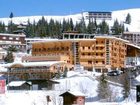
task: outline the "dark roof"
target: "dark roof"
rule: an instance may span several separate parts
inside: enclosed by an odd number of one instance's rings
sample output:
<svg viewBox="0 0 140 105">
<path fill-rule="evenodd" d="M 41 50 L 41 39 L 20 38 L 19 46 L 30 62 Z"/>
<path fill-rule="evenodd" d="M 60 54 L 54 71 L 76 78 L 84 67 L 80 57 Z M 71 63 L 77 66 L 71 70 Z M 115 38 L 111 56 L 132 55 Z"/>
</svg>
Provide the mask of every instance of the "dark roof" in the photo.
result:
<svg viewBox="0 0 140 105">
<path fill-rule="evenodd" d="M 111 14 L 113 12 L 107 12 L 95 11 L 91 11 L 87 13 L 107 13 Z"/>
<path fill-rule="evenodd" d="M 59 96 L 63 96 L 69 94 L 73 96 L 84 96 L 86 95 L 81 92 L 77 91 L 67 91 L 63 93 Z"/>
</svg>

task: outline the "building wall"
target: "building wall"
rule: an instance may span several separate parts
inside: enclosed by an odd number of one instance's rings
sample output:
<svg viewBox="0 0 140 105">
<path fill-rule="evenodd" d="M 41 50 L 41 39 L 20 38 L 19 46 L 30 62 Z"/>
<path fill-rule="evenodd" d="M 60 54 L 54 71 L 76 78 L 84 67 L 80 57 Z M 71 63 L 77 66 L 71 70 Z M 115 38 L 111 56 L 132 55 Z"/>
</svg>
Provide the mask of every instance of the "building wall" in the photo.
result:
<svg viewBox="0 0 140 105">
<path fill-rule="evenodd" d="M 92 70 L 94 66 L 95 69 L 102 69 L 115 68 L 119 68 L 124 67 L 125 62 L 126 50 L 127 46 L 126 46 L 124 41 L 122 40 L 112 38 L 104 37 L 96 37 L 96 40 L 68 40 L 64 40 L 52 42 L 43 42 L 33 43 L 32 46 L 32 55 L 35 56 L 50 56 L 63 55 L 67 56 L 67 63 L 72 64 L 79 64 L 83 65 L 86 69 L 91 70 Z M 64 60 L 64 57 L 63 59 L 60 60 Z"/>
<path fill-rule="evenodd" d="M 0 33 L 0 47 L 5 48 L 9 47 L 9 45 L 12 45 L 18 48 L 21 48 L 19 49 L 24 51 L 25 49 L 25 38 L 26 36 L 25 35 L 15 34 L 8 34 Z"/>
<path fill-rule="evenodd" d="M 140 46 L 140 32 L 124 32 L 122 36 L 123 39 L 130 41 L 130 42 L 139 46 Z"/>
<path fill-rule="evenodd" d="M 97 19 L 103 19 L 101 20 L 105 19 L 103 20 L 107 19 L 107 20 L 112 18 L 112 13 L 110 12 L 86 12 L 86 18 L 89 19 L 89 18 L 92 19 L 90 18 Z"/>
</svg>

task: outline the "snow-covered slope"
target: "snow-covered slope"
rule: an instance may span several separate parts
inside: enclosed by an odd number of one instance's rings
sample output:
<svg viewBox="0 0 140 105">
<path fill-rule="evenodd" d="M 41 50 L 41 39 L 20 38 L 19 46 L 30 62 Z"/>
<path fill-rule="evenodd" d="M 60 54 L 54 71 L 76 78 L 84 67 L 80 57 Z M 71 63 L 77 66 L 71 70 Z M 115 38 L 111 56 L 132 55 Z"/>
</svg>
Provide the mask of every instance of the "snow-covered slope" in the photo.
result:
<svg viewBox="0 0 140 105">
<path fill-rule="evenodd" d="M 131 31 L 136 31 L 138 32 L 140 28 L 140 8 L 136 9 L 131 9 L 123 10 L 113 11 L 112 14 L 112 20 L 109 20 L 107 21 L 110 26 L 112 26 L 112 25 L 114 21 L 114 20 L 118 19 L 119 22 L 122 23 L 124 22 L 126 17 L 129 12 L 131 16 L 131 18 L 132 20 L 130 25 L 126 25 L 129 29 Z M 75 23 L 79 21 L 80 21 L 80 20 L 82 16 L 82 14 L 73 14 L 75 15 L 59 16 L 44 16 L 45 19 L 49 21 L 50 19 L 54 19 L 59 21 L 63 21 L 63 19 L 67 19 L 65 20 L 72 18 L 74 22 Z M 31 22 L 35 21 L 36 23 L 40 18 L 41 20 L 42 16 L 26 16 L 24 17 L 15 17 L 11 20 L 16 24 L 21 24 L 19 23 L 26 24 L 27 24 L 28 19 Z M 9 24 L 8 23 L 10 20 L 10 18 L 0 18 L 0 21 L 4 22 L 5 24 Z"/>
<path fill-rule="evenodd" d="M 86 97 L 86 101 L 85 105 L 137 105 L 139 104 L 135 102 L 136 91 L 135 90 L 131 90 L 131 94 L 130 99 L 129 99 L 125 101 L 105 103 L 101 102 L 98 102 L 97 91 L 98 82 L 96 79 L 96 75 L 94 78 L 93 75 L 91 72 L 80 73 L 80 72 L 69 71 L 71 72 L 68 72 L 69 77 L 67 78 L 59 79 L 55 80 L 59 82 L 60 83 L 55 86 L 55 90 L 53 91 L 48 91 L 44 90 L 36 91 L 35 90 L 29 91 L 6 91 L 6 93 L 4 94 L 0 94 L 0 105 L 60 105 L 60 104 L 62 101 L 62 97 L 58 96 L 67 90 L 71 90 L 75 92 L 82 92 Z M 121 96 L 121 92 L 122 88 L 114 85 L 111 85 L 112 95 L 111 97 L 114 98 L 118 98 Z M 46 96 L 50 95 L 48 96 L 50 96 L 51 102 L 50 102 L 47 104 Z M 130 103 L 132 104 L 129 104 Z"/>
<path fill-rule="evenodd" d="M 112 22 L 116 19 L 117 19 L 121 22 L 124 22 L 126 17 L 128 13 L 131 15 L 131 24 L 129 25 L 125 24 L 126 27 L 128 27 L 129 31 L 134 32 L 140 32 L 140 17 L 139 19 L 140 15 L 140 8 L 136 8 L 138 9 L 130 9 L 126 10 L 114 11 L 112 14 Z"/>
<path fill-rule="evenodd" d="M 113 25 L 114 21 L 114 20 L 118 19 L 119 22 L 122 23 L 124 22 L 126 17 L 128 13 L 131 15 L 131 24 L 129 25 L 125 24 L 125 27 L 128 27 L 129 31 L 134 32 L 140 32 L 140 8 L 135 8 L 137 9 L 128 9 L 124 10 L 112 11 L 112 20 L 107 20 L 108 24 L 111 26 Z M 64 16 L 44 16 L 45 19 L 49 21 L 50 19 L 54 19 L 62 22 L 64 18 L 65 19 L 67 19 L 65 20 L 72 18 L 74 23 L 79 22 L 82 16 L 82 14 L 80 13 L 78 14 L 76 14 Z M 37 22 L 40 18 L 41 20 L 42 16 L 27 16 L 23 17 L 16 17 L 12 18 L 12 21 L 16 24 L 21 24 L 19 23 L 26 24 L 27 24 L 27 21 L 30 20 L 30 22 L 36 21 L 34 22 Z M 0 18 L 0 21 L 6 23 L 4 24 L 8 24 L 8 23 L 10 20 L 10 18 Z M 97 23 L 99 23 L 99 20 L 97 20 Z M 86 24 L 87 22 L 89 20 L 86 20 Z"/>
</svg>

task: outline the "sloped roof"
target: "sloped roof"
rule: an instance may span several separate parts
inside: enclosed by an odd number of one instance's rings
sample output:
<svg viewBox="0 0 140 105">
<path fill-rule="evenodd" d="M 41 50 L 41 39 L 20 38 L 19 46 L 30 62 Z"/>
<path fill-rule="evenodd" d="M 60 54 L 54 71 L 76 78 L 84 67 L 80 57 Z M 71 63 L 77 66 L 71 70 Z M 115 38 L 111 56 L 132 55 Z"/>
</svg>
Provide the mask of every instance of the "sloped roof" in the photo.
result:
<svg viewBox="0 0 140 105">
<path fill-rule="evenodd" d="M 134 45 L 136 44 L 128 43 L 126 44 L 128 45 L 135 48 L 140 49 L 140 46 Z"/>
<path fill-rule="evenodd" d="M 27 67 L 32 67 L 41 66 L 45 66 L 49 67 L 55 64 L 66 63 L 63 61 L 47 61 L 45 62 L 16 62 L 5 64 L 4 63 L 3 67 L 11 67 L 16 66 L 16 67 L 20 66 Z"/>
<path fill-rule="evenodd" d="M 68 93 L 75 96 L 85 96 L 85 94 L 79 91 L 67 91 L 65 92 L 59 96 L 63 96 L 63 95 Z"/>
<path fill-rule="evenodd" d="M 9 83 L 8 86 L 18 87 L 19 86 L 24 85 L 22 84 L 26 83 L 26 81 L 13 81 Z M 27 83 L 29 84 L 28 81 Z"/>
</svg>

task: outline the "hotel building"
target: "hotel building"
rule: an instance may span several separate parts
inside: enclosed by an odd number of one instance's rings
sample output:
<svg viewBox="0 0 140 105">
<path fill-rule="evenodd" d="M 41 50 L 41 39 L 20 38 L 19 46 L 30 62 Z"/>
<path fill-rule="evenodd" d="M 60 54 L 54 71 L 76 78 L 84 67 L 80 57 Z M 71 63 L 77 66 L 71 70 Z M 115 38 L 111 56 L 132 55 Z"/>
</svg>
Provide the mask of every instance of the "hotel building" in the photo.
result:
<svg viewBox="0 0 140 105">
<path fill-rule="evenodd" d="M 36 42 L 32 43 L 32 57 L 41 57 L 47 60 L 48 57 L 50 61 L 52 56 L 53 59 L 52 60 L 56 60 L 55 59 L 67 62 L 67 65 L 68 63 L 69 67 L 74 67 L 72 66 L 81 64 L 80 65 L 84 66 L 85 69 L 89 70 L 93 70 L 93 68 L 97 71 L 103 72 L 102 71 L 102 70 L 106 71 L 109 69 L 123 68 L 125 67 L 125 63 L 127 51 L 127 45 L 128 41 L 118 38 L 111 36 L 95 36 L 90 34 L 86 34 L 68 33 L 64 33 L 63 35 L 63 39 L 57 41 L 41 42 Z M 62 59 L 57 59 L 60 58 Z"/>
</svg>

